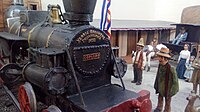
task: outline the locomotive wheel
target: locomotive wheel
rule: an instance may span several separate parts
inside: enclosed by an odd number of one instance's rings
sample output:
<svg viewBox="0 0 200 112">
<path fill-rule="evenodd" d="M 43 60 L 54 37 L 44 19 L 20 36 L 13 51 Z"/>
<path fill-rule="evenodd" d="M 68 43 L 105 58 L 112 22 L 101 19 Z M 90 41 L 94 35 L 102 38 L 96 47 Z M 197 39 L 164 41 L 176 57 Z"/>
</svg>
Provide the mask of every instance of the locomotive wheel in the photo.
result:
<svg viewBox="0 0 200 112">
<path fill-rule="evenodd" d="M 62 112 L 57 106 L 53 105 L 50 106 L 46 109 L 41 112 Z"/>
<path fill-rule="evenodd" d="M 35 94 L 32 87 L 30 83 L 26 82 L 25 84 L 20 86 L 18 94 L 18 99 L 20 104 L 21 112 L 37 112 L 37 104 Z"/>
<path fill-rule="evenodd" d="M 0 76 L 1 74 L 1 77 L 5 83 L 5 84 L 9 84 L 13 83 L 18 80 L 21 76 L 21 69 L 22 69 L 19 65 L 14 63 L 9 63 L 11 64 L 8 64 L 2 67 L 0 71 L 1 72 Z"/>
</svg>

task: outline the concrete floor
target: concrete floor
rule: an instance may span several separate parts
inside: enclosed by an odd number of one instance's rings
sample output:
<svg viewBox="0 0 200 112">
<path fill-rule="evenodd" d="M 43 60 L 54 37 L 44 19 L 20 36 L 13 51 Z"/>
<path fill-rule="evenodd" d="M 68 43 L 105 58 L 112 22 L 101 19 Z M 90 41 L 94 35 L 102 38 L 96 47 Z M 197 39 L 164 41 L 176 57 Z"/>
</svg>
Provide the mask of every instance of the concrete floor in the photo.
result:
<svg viewBox="0 0 200 112">
<path fill-rule="evenodd" d="M 143 71 L 143 78 L 142 85 L 139 85 L 139 86 L 132 83 L 131 82 L 132 78 L 133 80 L 133 71 L 132 64 L 129 64 L 128 66 L 128 70 L 126 74 L 123 78 L 123 80 L 125 84 L 126 89 L 133 91 L 138 92 L 143 89 L 150 91 L 151 95 L 151 99 L 153 106 L 153 110 L 156 107 L 157 103 L 157 96 L 153 87 L 156 74 L 157 72 L 158 62 L 157 60 L 152 62 L 152 66 L 150 72 Z M 184 112 L 186 106 L 188 102 L 186 99 L 186 97 L 188 97 L 190 92 L 192 89 L 192 83 L 185 82 L 184 80 L 179 79 L 179 92 L 173 97 L 172 98 L 172 102 L 171 106 L 172 110 L 170 111 L 175 112 Z M 120 83 L 119 79 L 113 78 L 112 79 L 112 83 L 116 83 L 120 84 Z"/>
</svg>

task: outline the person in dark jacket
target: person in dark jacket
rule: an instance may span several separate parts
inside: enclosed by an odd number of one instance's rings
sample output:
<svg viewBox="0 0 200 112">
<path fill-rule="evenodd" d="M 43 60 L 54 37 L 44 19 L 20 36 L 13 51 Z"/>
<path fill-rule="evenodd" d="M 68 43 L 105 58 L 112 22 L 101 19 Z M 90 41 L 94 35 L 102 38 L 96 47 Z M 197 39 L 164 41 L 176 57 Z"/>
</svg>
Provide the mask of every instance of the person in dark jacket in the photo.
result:
<svg viewBox="0 0 200 112">
<path fill-rule="evenodd" d="M 157 95 L 158 93 L 158 103 L 156 109 L 155 108 L 154 112 L 162 112 L 163 106 L 163 98 L 165 98 L 165 103 L 164 112 L 171 112 L 171 100 L 172 96 L 173 96 L 179 91 L 178 78 L 175 69 L 168 63 L 168 59 L 172 57 L 169 54 L 169 49 L 167 48 L 161 48 L 161 49 L 157 54 L 159 61 L 159 65 L 155 81 L 154 86 L 154 88 L 156 92 Z"/>
</svg>

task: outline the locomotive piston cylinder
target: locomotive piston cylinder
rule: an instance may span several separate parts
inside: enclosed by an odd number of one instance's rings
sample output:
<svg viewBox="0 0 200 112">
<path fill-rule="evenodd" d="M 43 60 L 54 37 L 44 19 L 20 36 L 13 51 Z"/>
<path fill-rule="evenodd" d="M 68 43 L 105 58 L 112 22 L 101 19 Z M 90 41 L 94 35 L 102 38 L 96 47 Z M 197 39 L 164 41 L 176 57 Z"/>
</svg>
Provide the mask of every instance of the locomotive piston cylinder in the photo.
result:
<svg viewBox="0 0 200 112">
<path fill-rule="evenodd" d="M 30 63 L 26 65 L 23 70 L 23 76 L 25 80 L 30 82 L 34 84 L 43 89 L 51 94 L 55 95 L 62 94 L 66 92 L 66 88 L 68 83 L 71 78 L 68 74 L 67 76 L 67 70 L 65 68 L 61 67 L 49 68 L 51 69 L 43 68 L 35 64 Z"/>
</svg>

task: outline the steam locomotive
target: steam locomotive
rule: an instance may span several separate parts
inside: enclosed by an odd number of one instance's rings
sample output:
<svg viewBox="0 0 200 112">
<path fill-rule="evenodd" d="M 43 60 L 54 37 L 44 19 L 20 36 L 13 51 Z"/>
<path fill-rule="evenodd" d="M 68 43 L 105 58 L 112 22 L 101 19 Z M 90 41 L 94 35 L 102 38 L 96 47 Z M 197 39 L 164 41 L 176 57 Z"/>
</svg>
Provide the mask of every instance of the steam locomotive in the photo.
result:
<svg viewBox="0 0 200 112">
<path fill-rule="evenodd" d="M 85 0 L 84 2 L 80 0 L 63 0 L 66 13 L 62 13 L 59 5 L 48 5 L 48 11 L 34 11 L 25 9 L 21 0 L 16 1 L 14 0 L 14 4 L 7 10 L 5 17 L 6 22 L 5 26 L 7 27 L 5 32 L 0 32 L 1 51 L 0 58 L 2 66 L 0 71 L 0 75 L 6 86 L 10 87 L 18 85 L 18 92 L 19 110 L 22 112 L 34 112 L 38 111 L 37 106 L 37 102 L 41 102 L 50 107 L 43 109 L 43 112 L 96 112 L 100 111 L 113 112 L 131 112 L 135 111 L 150 112 L 151 108 L 150 93 L 144 90 L 138 93 L 133 92 L 125 89 L 122 78 L 126 71 L 127 66 L 123 60 L 114 56 L 108 36 L 102 31 L 89 24 L 92 20 L 92 15 L 96 4 L 96 0 Z M 111 76 L 113 76 L 120 79 L 122 85 L 112 84 L 111 81 Z"/>
</svg>

